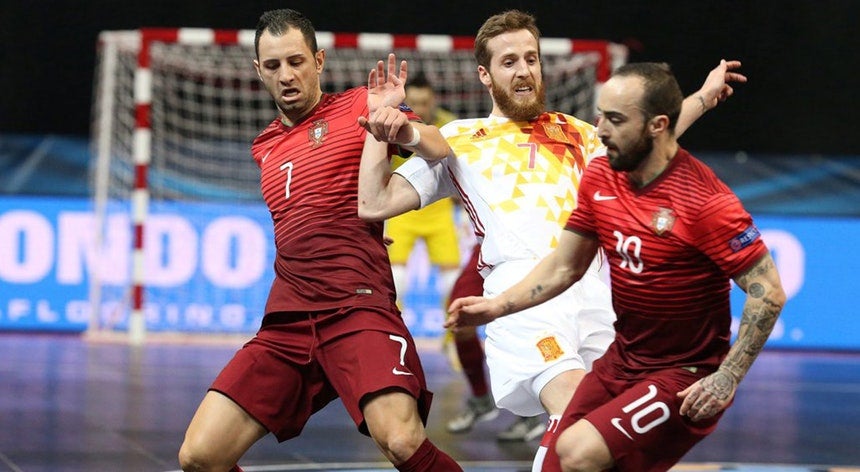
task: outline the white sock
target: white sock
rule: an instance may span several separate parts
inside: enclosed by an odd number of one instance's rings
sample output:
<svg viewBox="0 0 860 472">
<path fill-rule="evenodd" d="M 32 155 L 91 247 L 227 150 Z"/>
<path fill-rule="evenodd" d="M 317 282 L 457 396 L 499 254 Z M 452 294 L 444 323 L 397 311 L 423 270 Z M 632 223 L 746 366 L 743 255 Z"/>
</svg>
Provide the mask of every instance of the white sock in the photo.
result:
<svg viewBox="0 0 860 472">
<path fill-rule="evenodd" d="M 535 456 L 532 468 L 532 472 L 541 472 L 543 463 L 551 440 L 558 433 L 558 426 L 562 415 L 550 415 L 548 421 L 546 431 L 542 438 L 538 449 Z"/>
</svg>

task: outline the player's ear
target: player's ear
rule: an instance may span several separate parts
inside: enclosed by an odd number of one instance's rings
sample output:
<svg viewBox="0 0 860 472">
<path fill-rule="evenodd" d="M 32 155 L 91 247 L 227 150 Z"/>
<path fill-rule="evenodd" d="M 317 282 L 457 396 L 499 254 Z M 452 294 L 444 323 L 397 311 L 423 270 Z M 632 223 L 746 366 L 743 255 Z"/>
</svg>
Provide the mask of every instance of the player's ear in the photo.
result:
<svg viewBox="0 0 860 472">
<path fill-rule="evenodd" d="M 264 81 L 263 80 L 261 73 L 261 67 L 258 59 L 253 59 L 253 64 L 257 74 L 260 81 Z"/>
<path fill-rule="evenodd" d="M 486 86 L 489 87 L 492 83 L 492 79 L 488 70 L 484 66 L 478 65 L 478 73 L 480 81 Z"/>
<path fill-rule="evenodd" d="M 650 133 L 652 137 L 653 137 L 668 130 L 669 122 L 669 117 L 666 115 L 656 115 L 650 119 L 648 124 Z"/>
<path fill-rule="evenodd" d="M 314 54 L 316 64 L 316 68 L 318 73 L 322 73 L 324 66 L 326 53 L 325 49 L 320 49 Z"/>
</svg>

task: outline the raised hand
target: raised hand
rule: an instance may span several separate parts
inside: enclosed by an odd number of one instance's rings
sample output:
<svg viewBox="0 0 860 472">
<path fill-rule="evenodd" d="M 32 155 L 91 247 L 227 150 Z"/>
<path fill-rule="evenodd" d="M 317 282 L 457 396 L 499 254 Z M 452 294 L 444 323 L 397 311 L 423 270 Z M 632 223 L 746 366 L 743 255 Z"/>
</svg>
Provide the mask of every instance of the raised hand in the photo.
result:
<svg viewBox="0 0 860 472">
<path fill-rule="evenodd" d="M 413 131 L 409 125 L 408 117 L 399 109 L 399 105 L 405 100 L 405 83 L 407 76 L 407 61 L 401 61 L 400 70 L 396 74 L 396 56 L 392 53 L 388 55 L 387 70 L 384 62 L 380 60 L 374 69 L 370 71 L 368 78 L 368 117 L 359 117 L 358 123 L 370 133 L 379 141 L 400 144 L 409 143 L 413 137 Z"/>
<path fill-rule="evenodd" d="M 743 83 L 747 82 L 747 77 L 743 74 L 736 71 L 741 66 L 741 62 L 737 60 L 727 61 L 723 59 L 718 66 L 711 70 L 699 92 L 703 100 L 703 106 L 707 109 L 711 109 L 717 106 L 721 102 L 729 98 L 735 92 L 730 83 Z"/>
<path fill-rule="evenodd" d="M 405 99 L 406 95 L 405 90 L 405 85 L 407 77 L 407 63 L 405 60 L 401 61 L 399 72 L 396 69 L 396 59 L 395 54 L 390 53 L 388 57 L 386 74 L 386 65 L 382 60 L 378 61 L 376 67 L 370 71 L 368 78 L 368 108 L 371 115 L 383 106 L 398 107 Z"/>
</svg>

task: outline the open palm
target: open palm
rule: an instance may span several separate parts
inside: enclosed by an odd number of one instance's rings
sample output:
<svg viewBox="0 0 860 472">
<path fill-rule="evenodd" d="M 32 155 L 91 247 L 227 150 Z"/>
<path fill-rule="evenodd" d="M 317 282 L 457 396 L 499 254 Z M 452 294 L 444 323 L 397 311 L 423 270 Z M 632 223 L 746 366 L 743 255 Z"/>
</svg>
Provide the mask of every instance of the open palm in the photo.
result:
<svg viewBox="0 0 860 472">
<path fill-rule="evenodd" d="M 391 53 L 388 57 L 386 74 L 386 64 L 382 60 L 378 61 L 376 68 L 371 70 L 368 77 L 368 105 L 369 113 L 372 114 L 380 108 L 385 106 L 396 107 L 400 105 L 405 99 L 406 95 L 405 90 L 405 84 L 407 77 L 407 63 L 404 59 L 400 64 L 399 74 L 396 70 L 396 59 L 395 54 Z"/>
</svg>

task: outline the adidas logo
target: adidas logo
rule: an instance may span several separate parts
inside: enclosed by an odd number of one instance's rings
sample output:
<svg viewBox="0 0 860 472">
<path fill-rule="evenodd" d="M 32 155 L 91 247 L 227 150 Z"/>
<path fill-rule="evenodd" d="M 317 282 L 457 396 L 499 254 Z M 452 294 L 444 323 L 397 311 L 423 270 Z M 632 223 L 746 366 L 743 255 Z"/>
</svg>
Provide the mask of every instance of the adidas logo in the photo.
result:
<svg viewBox="0 0 860 472">
<path fill-rule="evenodd" d="M 487 136 L 487 132 L 485 128 L 481 128 L 471 136 L 470 140 L 475 140 L 480 139 Z"/>
</svg>

